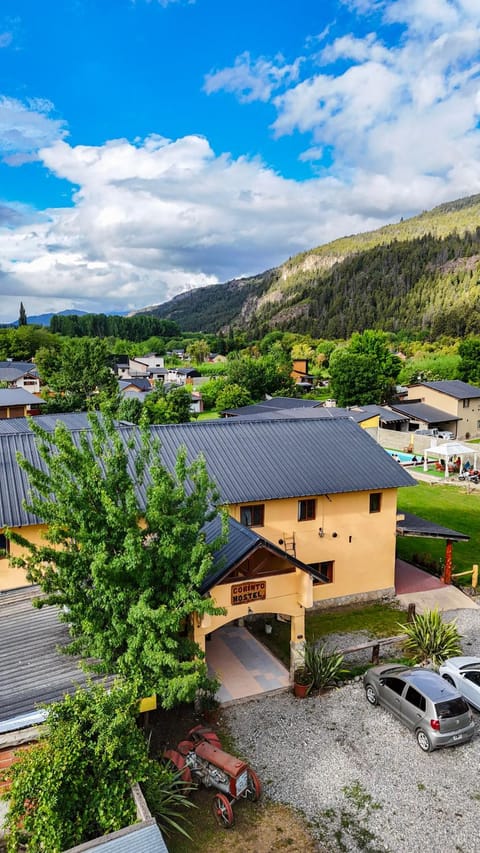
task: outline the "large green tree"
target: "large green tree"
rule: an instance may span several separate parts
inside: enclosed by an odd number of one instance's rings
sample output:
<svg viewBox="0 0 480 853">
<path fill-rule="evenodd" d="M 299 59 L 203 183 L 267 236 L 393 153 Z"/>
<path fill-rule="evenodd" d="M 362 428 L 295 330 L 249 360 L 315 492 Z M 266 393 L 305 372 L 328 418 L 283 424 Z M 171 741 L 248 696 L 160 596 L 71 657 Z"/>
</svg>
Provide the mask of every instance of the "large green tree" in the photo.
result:
<svg viewBox="0 0 480 853">
<path fill-rule="evenodd" d="M 139 695 L 157 694 L 162 705 L 168 708 L 182 701 L 191 701 L 207 677 L 206 664 L 189 628 L 192 615 L 217 612 L 211 599 L 200 594 L 200 586 L 213 565 L 213 555 L 219 541 L 207 544 L 203 531 L 204 524 L 216 515 L 217 494 L 202 457 L 187 465 L 186 450 L 179 451 L 174 471 L 168 471 L 161 461 L 161 451 L 148 429 L 116 430 L 109 419 L 91 416 L 92 429 L 75 437 L 60 424 L 52 436 L 33 424 L 43 466 L 37 467 L 24 459 L 19 460 L 32 485 L 29 510 L 47 524 L 46 543 L 37 546 L 16 533 L 10 536 L 27 550 L 26 556 L 15 561 L 47 595 L 38 603 L 59 605 L 61 619 L 69 624 L 72 640 L 68 650 L 97 660 L 96 671 L 121 674 L 138 686 Z"/>
<path fill-rule="evenodd" d="M 392 397 L 396 378 L 402 366 L 399 358 L 391 353 L 385 333 L 373 330 L 367 330 L 361 334 L 355 332 L 348 346 L 341 347 L 334 351 L 330 358 L 330 373 L 332 390 L 338 405 L 343 406 L 378 404 L 384 403 Z"/>
<path fill-rule="evenodd" d="M 95 404 L 95 397 L 98 392 L 108 396 L 114 396 L 117 392 L 117 382 L 110 368 L 110 358 L 106 342 L 97 338 L 62 339 L 60 348 L 43 347 L 37 352 L 36 360 L 40 375 L 51 391 L 70 402 L 74 408 L 84 409 Z"/>
<path fill-rule="evenodd" d="M 294 383 L 290 375 L 291 371 L 291 361 L 283 353 L 275 355 L 267 355 L 256 358 L 248 357 L 241 357 L 235 358 L 228 362 L 227 369 L 227 382 L 231 385 L 238 385 L 247 390 L 252 400 L 258 401 L 268 394 L 282 393 L 287 395 L 293 392 Z"/>
<path fill-rule="evenodd" d="M 471 337 L 459 342 L 458 352 L 461 358 L 458 370 L 458 377 L 463 381 L 476 384 L 480 384 L 480 338 L 476 337 Z"/>
</svg>

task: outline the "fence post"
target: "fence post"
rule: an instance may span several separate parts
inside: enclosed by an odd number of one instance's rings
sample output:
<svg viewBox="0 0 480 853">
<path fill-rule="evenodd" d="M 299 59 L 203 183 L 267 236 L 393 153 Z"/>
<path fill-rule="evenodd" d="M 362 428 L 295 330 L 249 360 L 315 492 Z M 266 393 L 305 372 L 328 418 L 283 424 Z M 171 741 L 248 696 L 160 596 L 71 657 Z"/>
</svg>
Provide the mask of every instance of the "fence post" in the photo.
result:
<svg viewBox="0 0 480 853">
<path fill-rule="evenodd" d="M 415 603 L 410 603 L 408 606 L 407 621 L 412 623 L 415 619 L 416 615 L 416 607 Z"/>
<path fill-rule="evenodd" d="M 472 568 L 472 589 L 476 589 L 478 584 L 478 572 L 479 568 L 477 564 L 474 564 Z"/>
<path fill-rule="evenodd" d="M 380 647 L 379 644 L 375 644 L 372 648 L 372 664 L 377 665 L 378 665 L 379 661 L 379 651 Z"/>
</svg>

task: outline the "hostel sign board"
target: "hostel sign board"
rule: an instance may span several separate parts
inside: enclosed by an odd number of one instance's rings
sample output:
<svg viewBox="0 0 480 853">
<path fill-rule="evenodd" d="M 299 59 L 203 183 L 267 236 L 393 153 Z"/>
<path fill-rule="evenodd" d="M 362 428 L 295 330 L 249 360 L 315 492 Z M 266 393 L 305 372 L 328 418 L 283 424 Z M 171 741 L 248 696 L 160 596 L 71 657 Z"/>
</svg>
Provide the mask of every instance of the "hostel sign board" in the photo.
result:
<svg viewBox="0 0 480 853">
<path fill-rule="evenodd" d="M 266 581 L 259 581 L 257 582 L 245 582 L 232 585 L 231 590 L 231 604 L 235 605 L 247 603 L 260 600 L 265 600 L 266 596 Z"/>
</svg>

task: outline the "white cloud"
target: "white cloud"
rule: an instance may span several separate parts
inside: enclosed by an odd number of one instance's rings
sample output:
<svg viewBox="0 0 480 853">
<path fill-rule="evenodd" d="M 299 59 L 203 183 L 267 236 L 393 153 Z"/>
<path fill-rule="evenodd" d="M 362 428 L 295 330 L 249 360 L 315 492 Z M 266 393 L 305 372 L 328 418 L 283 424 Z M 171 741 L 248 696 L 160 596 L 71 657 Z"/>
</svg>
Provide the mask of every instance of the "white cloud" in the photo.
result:
<svg viewBox="0 0 480 853">
<path fill-rule="evenodd" d="M 383 221 L 384 211 L 362 214 L 352 207 L 348 196 L 336 181 L 314 179 L 303 184 L 283 178 L 257 160 L 215 155 L 205 138 L 193 136 L 174 141 L 152 136 L 137 146 L 120 139 L 100 147 L 72 146 L 61 140 L 38 154 L 52 172 L 79 185 L 74 207 L 47 211 L 49 219 L 0 232 L 0 259 L 1 319 L 13 319 L 18 312 L 18 300 L 22 298 L 29 314 L 36 299 L 60 308 L 76 306 L 98 311 L 102 307 L 126 309 L 164 301 L 182 290 L 256 272 L 274 265 L 300 250 L 364 227 L 376 227 Z"/>
<path fill-rule="evenodd" d="M 209 73 L 205 78 L 204 89 L 208 95 L 222 90 L 237 95 L 241 102 L 246 103 L 258 100 L 263 101 L 268 101 L 273 93 L 281 86 L 285 86 L 296 80 L 298 77 L 301 58 L 296 59 L 291 65 L 286 64 L 282 56 L 276 56 L 274 62 L 261 57 L 253 62 L 247 50 L 235 59 L 235 63 L 232 67 Z"/>
<path fill-rule="evenodd" d="M 1 33 L 0 34 L 0 48 L 5 48 L 9 46 L 12 42 L 13 38 L 13 34 L 10 32 L 3 32 Z"/>
<path fill-rule="evenodd" d="M 0 96 L 0 154 L 4 154 L 4 160 L 11 165 L 19 165 L 33 159 L 38 149 L 66 136 L 67 132 L 64 121 L 52 117 L 54 108 L 50 101 L 43 99 L 31 99 L 25 103 L 17 99 L 4 96 Z"/>
</svg>

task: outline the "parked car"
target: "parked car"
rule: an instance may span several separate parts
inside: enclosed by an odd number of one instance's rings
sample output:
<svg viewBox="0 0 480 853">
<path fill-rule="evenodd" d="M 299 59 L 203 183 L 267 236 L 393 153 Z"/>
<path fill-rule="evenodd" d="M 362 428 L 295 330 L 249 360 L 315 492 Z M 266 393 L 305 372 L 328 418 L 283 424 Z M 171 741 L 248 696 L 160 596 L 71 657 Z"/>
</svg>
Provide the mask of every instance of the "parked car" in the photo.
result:
<svg viewBox="0 0 480 853">
<path fill-rule="evenodd" d="M 462 694 L 469 704 L 473 706 L 476 710 L 480 711 L 480 658 L 468 656 L 460 656 L 448 659 L 440 666 L 439 671 L 442 677 Z"/>
<path fill-rule="evenodd" d="M 416 435 L 421 435 L 430 436 L 447 440 L 450 440 L 454 438 L 453 432 L 446 430 L 439 430 L 435 428 L 416 429 L 414 433 Z"/>
<path fill-rule="evenodd" d="M 438 674 L 430 670 L 418 667 L 382 665 L 374 667 L 366 672 L 363 679 L 367 701 L 372 705 L 380 704 L 397 716 L 415 735 L 418 744 L 423 751 L 428 752 L 440 747 L 457 745 L 468 741 L 473 737 L 474 725 L 471 710 L 459 691 Z"/>
</svg>

